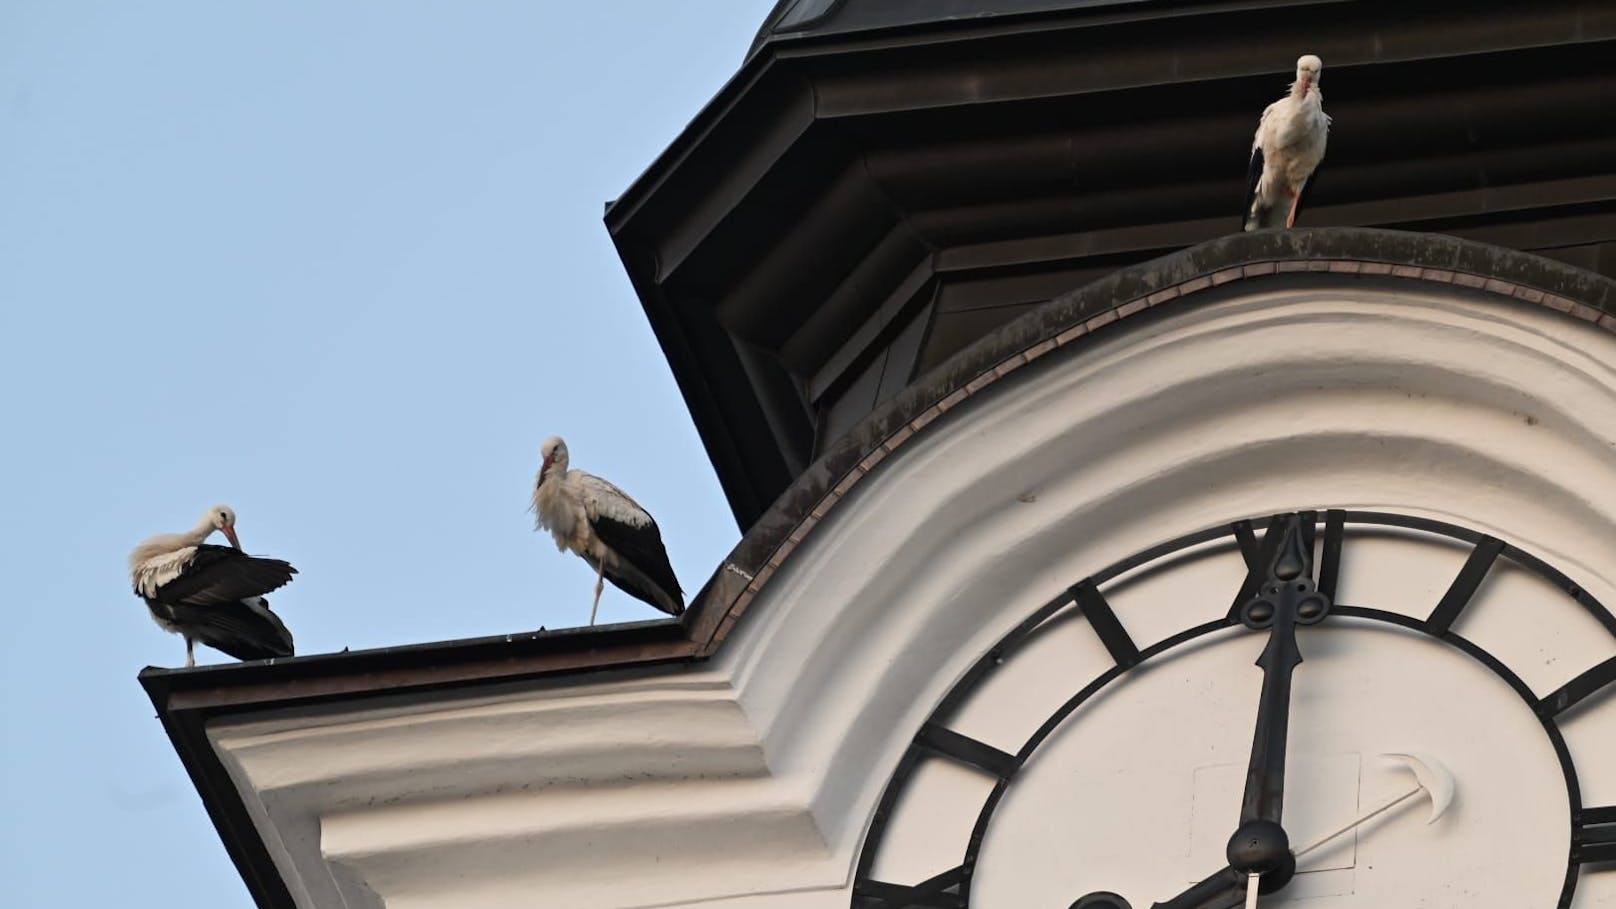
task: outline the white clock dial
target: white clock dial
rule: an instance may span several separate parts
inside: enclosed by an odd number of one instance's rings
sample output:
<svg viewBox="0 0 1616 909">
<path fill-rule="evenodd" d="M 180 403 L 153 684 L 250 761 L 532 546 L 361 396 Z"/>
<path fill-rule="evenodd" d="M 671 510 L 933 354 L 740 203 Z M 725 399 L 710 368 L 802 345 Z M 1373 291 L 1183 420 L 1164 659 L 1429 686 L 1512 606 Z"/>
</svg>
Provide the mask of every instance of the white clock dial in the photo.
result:
<svg viewBox="0 0 1616 909">
<path fill-rule="evenodd" d="M 1464 529 L 1396 515 L 1305 512 L 1294 526 L 1315 530 L 1308 574 L 1334 606 L 1318 624 L 1298 627 L 1284 745 L 1281 825 L 1295 851 L 1415 787 L 1414 774 L 1388 754 L 1428 754 L 1452 775 L 1452 804 L 1431 824 L 1429 797 L 1408 799 L 1295 860 L 1295 876 L 1269 872 L 1258 905 L 1345 909 L 1403 905 L 1431 907 L 1585 907 L 1616 904 L 1616 700 L 1616 618 L 1571 579 L 1506 542 Z M 1256 770 L 1254 731 L 1266 670 L 1254 665 L 1271 637 L 1234 619 L 1273 564 L 1284 517 L 1194 534 L 1097 573 L 1051 601 L 973 667 L 920 731 L 881 802 L 861 858 L 852 906 L 879 909 L 910 906 L 1048 909 L 1165 906 L 1202 909 L 1245 905 L 1244 868 L 1229 869 L 1225 846 L 1254 803 L 1244 795 Z M 1229 887 L 1187 895 L 1195 883 L 1226 873 Z"/>
</svg>

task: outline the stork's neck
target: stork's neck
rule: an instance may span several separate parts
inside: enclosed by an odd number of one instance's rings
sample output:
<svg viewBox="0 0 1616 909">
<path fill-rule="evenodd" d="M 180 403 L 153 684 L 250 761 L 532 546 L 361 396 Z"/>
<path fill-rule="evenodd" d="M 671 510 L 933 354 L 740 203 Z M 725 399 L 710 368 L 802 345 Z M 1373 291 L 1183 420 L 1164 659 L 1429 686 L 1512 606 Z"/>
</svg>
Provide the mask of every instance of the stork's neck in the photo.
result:
<svg viewBox="0 0 1616 909">
<path fill-rule="evenodd" d="M 1311 80 L 1304 78 L 1300 78 L 1292 83 L 1290 96 L 1298 100 L 1303 98 L 1311 91 L 1316 91 L 1316 84 Z"/>
<path fill-rule="evenodd" d="M 567 471 L 563 465 L 553 464 L 550 468 L 541 473 L 535 486 L 533 496 L 533 506 L 540 519 L 541 525 L 548 527 L 552 522 L 553 516 L 546 516 L 559 500 Z"/>
<path fill-rule="evenodd" d="M 205 541 L 216 529 L 213 524 L 211 514 L 199 520 L 196 526 L 181 536 L 186 544 L 192 546 L 198 545 Z"/>
<path fill-rule="evenodd" d="M 558 460 L 552 463 L 549 468 L 541 474 L 539 486 L 553 486 L 561 484 L 565 479 L 568 472 L 567 462 Z"/>
</svg>

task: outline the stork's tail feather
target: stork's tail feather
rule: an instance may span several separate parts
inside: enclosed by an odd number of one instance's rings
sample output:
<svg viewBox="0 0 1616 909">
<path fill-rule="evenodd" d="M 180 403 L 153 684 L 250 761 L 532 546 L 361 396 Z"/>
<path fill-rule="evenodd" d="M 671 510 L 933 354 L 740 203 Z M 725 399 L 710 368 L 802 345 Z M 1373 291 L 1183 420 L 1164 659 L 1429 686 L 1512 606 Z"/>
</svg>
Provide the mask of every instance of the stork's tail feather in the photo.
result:
<svg viewBox="0 0 1616 909">
<path fill-rule="evenodd" d="M 264 642 L 239 640 L 227 643 L 220 643 L 216 648 L 236 659 L 244 661 L 291 657 L 295 654 L 291 646 L 280 646 L 279 642 Z"/>
<path fill-rule="evenodd" d="M 187 606 L 169 608 L 169 613 L 185 635 L 239 660 L 252 660 L 294 656 L 293 637 L 286 625 L 270 610 L 266 598 L 255 597 L 237 602 L 203 607 Z"/>
<path fill-rule="evenodd" d="M 1260 199 L 1253 202 L 1251 209 L 1247 212 L 1243 225 L 1243 231 L 1250 231 L 1285 227 L 1286 211 L 1277 206 L 1267 205 Z"/>
<path fill-rule="evenodd" d="M 670 591 L 631 565 L 608 566 L 604 577 L 626 593 L 672 616 L 680 616 L 685 610 L 682 593 L 675 583 Z"/>
<path fill-rule="evenodd" d="M 215 641 L 203 636 L 204 642 L 237 659 L 250 660 L 291 657 L 295 652 L 292 635 L 283 622 L 268 609 L 267 603 L 260 599 L 258 605 L 246 600 L 241 605 L 250 618 L 244 616 L 232 629 L 232 633 L 226 638 Z"/>
</svg>

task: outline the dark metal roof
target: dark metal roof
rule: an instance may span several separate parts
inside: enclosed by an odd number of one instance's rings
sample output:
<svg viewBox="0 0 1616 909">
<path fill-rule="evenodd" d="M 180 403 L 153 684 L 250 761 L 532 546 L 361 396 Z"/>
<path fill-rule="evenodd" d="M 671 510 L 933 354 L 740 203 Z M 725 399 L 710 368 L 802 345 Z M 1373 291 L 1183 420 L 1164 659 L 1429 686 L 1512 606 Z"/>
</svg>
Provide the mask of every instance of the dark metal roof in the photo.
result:
<svg viewBox="0 0 1616 909">
<path fill-rule="evenodd" d="M 774 34 L 607 214 L 606 221 L 742 529 L 751 527 L 804 470 L 856 424 L 948 356 L 1072 286 L 1236 229 L 1251 133 L 1261 108 L 1283 91 L 1299 52 L 1323 56 L 1325 105 L 1335 118 L 1329 151 L 1299 221 L 1307 226 L 1377 226 L 1454 234 L 1548 254 L 1616 275 L 1616 77 L 1616 5 L 1588 0 L 1438 2 L 1390 8 L 1372 0 L 1222 0 L 1085 4 L 848 2 L 780 7 L 781 22 L 804 28 Z M 974 11 L 974 17 L 899 22 L 927 10 Z"/>
<path fill-rule="evenodd" d="M 780 0 L 766 18 L 748 52 L 749 58 L 770 40 L 877 30 L 936 23 L 996 18 L 1073 9 L 1154 3 L 1161 4 L 1163 0 Z"/>
<path fill-rule="evenodd" d="M 1122 312 L 1164 291 L 1228 286 L 1238 279 L 1265 283 L 1418 281 L 1453 284 L 1457 293 L 1492 293 L 1551 307 L 1616 331 L 1616 281 L 1542 257 L 1445 236 L 1359 229 L 1306 229 L 1231 235 L 1131 268 L 1062 294 L 989 333 L 909 385 L 830 446 L 756 522 L 695 598 L 683 619 L 522 634 L 191 669 L 145 669 L 139 677 L 259 909 L 292 909 L 294 903 L 227 772 L 205 734 L 208 722 L 294 707 L 512 683 L 592 672 L 663 667 L 702 661 L 721 648 L 751 599 L 808 531 L 815 512 L 826 513 L 863 473 L 872 456 L 967 389 L 1019 354 L 1094 318 Z M 1083 344 L 1073 343 L 1022 368 L 1037 369 L 1083 353 Z M 1215 293 L 1185 292 L 1166 306 L 1192 306 L 1221 298 Z M 1330 265 L 1350 263 L 1371 267 L 1333 270 Z"/>
</svg>

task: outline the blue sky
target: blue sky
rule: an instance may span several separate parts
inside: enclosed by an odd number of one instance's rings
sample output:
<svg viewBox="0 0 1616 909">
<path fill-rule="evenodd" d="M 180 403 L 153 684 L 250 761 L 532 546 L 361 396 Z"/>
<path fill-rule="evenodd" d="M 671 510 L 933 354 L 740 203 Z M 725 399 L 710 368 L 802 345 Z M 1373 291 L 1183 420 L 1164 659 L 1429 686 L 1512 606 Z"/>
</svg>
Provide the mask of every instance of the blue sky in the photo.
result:
<svg viewBox="0 0 1616 909">
<path fill-rule="evenodd" d="M 250 901 L 134 677 L 143 666 L 183 664 L 183 641 L 158 630 L 128 587 L 125 554 L 147 534 L 187 529 L 210 504 L 234 505 L 247 549 L 292 560 L 301 575 L 273 601 L 305 654 L 585 624 L 594 576 L 532 531 L 526 501 L 543 437 L 564 434 L 575 465 L 617 481 L 657 515 L 682 586 L 694 593 L 738 536 L 710 466 L 601 221 L 603 202 L 617 196 L 735 71 L 772 0 L 680 2 L 103 2 L 11 0 L 0 5 L 0 405 L 5 513 L 0 542 L 10 615 L 0 660 L 9 724 L 0 770 L 9 782 L 0 849 L 7 906 L 248 907 Z M 608 587 L 602 621 L 639 620 L 659 615 Z"/>
</svg>

